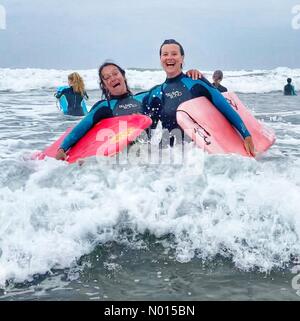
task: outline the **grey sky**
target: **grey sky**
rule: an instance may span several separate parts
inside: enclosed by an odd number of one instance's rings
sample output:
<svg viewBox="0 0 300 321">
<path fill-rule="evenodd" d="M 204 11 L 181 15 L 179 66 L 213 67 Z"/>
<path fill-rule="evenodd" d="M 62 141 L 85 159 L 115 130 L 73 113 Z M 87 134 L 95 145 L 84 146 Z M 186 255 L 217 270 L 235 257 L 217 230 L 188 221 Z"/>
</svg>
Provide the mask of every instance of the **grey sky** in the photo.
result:
<svg viewBox="0 0 300 321">
<path fill-rule="evenodd" d="M 257 0 L 182 0 L 182 2 L 165 0 L 47 0 L 0 0 L 6 11 L 6 30 L 0 30 L 0 67 L 25 67 L 75 69 L 95 68 L 106 59 L 112 59 L 125 67 L 160 68 L 158 50 L 162 41 L 167 38 L 174 38 L 183 44 L 186 52 L 185 68 L 196 67 L 204 70 L 220 68 L 225 70 L 234 69 L 269 69 L 281 66 L 300 68 L 300 30 L 293 30 L 291 23 L 294 16 L 291 11 L 293 6 L 300 4 L 300 0 L 271 0 L 267 1 Z"/>
</svg>

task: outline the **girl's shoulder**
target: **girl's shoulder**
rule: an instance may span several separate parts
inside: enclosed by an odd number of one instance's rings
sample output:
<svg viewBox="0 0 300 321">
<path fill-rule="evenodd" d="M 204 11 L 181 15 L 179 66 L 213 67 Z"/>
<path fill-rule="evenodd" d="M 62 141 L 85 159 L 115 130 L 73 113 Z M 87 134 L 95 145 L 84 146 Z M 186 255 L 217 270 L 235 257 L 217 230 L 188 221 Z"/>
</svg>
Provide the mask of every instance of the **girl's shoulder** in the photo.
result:
<svg viewBox="0 0 300 321">
<path fill-rule="evenodd" d="M 58 88 L 57 86 L 56 93 L 60 93 L 65 92 L 70 90 L 72 88 L 69 86 L 59 86 Z"/>
<path fill-rule="evenodd" d="M 101 100 L 95 103 L 92 107 L 90 111 L 91 112 L 96 109 L 103 107 L 108 107 L 109 105 L 107 100 L 103 99 L 104 100 Z"/>
<path fill-rule="evenodd" d="M 132 97 L 137 100 L 139 101 L 143 100 L 146 96 L 148 96 L 150 91 L 142 91 L 144 92 L 139 92 L 133 95 Z"/>
</svg>

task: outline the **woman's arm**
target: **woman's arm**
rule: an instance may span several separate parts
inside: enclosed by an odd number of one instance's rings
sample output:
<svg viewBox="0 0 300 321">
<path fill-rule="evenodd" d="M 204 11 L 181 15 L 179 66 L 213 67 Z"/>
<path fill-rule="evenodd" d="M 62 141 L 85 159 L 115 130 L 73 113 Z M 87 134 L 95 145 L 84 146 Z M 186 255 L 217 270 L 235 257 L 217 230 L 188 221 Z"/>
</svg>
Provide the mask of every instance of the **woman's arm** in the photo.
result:
<svg viewBox="0 0 300 321">
<path fill-rule="evenodd" d="M 239 132 L 244 139 L 244 145 L 246 150 L 250 156 L 255 156 L 254 146 L 253 141 L 251 135 L 243 121 L 239 115 L 231 106 L 220 92 L 215 88 L 211 86 L 209 82 L 205 82 L 205 77 L 203 81 L 203 79 L 196 81 L 206 88 L 210 95 L 213 104 Z"/>
<path fill-rule="evenodd" d="M 65 152 L 71 147 L 77 143 L 79 139 L 83 137 L 92 127 L 102 119 L 112 117 L 112 112 L 110 108 L 106 106 L 101 106 L 101 103 L 98 107 L 94 108 L 92 112 L 91 112 L 80 121 L 65 138 L 62 143 L 60 147 L 60 149 L 61 149 Z"/>
</svg>

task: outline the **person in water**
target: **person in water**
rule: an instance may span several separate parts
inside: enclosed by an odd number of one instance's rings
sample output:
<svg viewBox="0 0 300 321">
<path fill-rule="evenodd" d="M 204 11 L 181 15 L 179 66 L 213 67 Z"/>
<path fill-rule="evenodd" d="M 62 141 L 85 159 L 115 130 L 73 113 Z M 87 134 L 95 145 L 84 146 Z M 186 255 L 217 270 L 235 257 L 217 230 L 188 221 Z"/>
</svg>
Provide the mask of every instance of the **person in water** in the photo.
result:
<svg viewBox="0 0 300 321">
<path fill-rule="evenodd" d="M 135 113 L 140 113 L 142 109 L 142 102 L 147 93 L 140 93 L 133 95 L 128 86 L 124 71 L 121 67 L 114 63 L 107 62 L 101 65 L 98 72 L 101 90 L 105 99 L 100 100 L 92 107 L 90 111 L 73 129 L 66 137 L 63 141 L 56 155 L 56 159 L 67 159 L 66 151 L 71 147 L 76 144 L 77 141 L 86 134 L 89 129 L 90 129 L 102 119 L 113 117 L 113 116 L 128 115 Z"/>
<path fill-rule="evenodd" d="M 60 108 L 65 115 L 82 116 L 87 114 L 87 110 L 85 100 L 89 98 L 85 90 L 85 86 L 82 78 L 76 71 L 68 75 L 68 81 L 69 87 L 59 87 L 55 95 L 58 100 L 59 98 Z"/>
<path fill-rule="evenodd" d="M 295 96 L 296 94 L 295 90 L 293 85 L 291 84 L 292 80 L 291 78 L 287 78 L 287 83 L 284 87 L 284 95 L 286 95 Z"/>
<path fill-rule="evenodd" d="M 99 68 L 98 72 L 100 88 L 102 92 L 103 99 L 94 104 L 90 111 L 73 129 L 65 138 L 57 152 L 56 159 L 61 160 L 67 157 L 66 153 L 69 148 L 76 144 L 78 140 L 86 134 L 89 129 L 90 129 L 101 120 L 115 116 L 127 115 L 139 113 L 143 113 L 145 103 L 148 99 L 149 92 L 141 92 L 133 95 L 127 83 L 125 70 L 116 64 L 111 62 L 104 62 Z M 188 74 L 194 79 L 201 77 L 201 73 L 196 70 L 189 70 L 187 74 Z"/>
<path fill-rule="evenodd" d="M 222 92 L 226 92 L 228 91 L 227 88 L 221 85 L 221 81 L 223 80 L 223 72 L 221 70 L 218 70 L 214 71 L 212 78 L 213 79 L 213 83 L 212 83 L 214 87 L 218 89 L 222 94 Z"/>
<path fill-rule="evenodd" d="M 175 129 L 179 129 L 183 137 L 183 132 L 179 126 L 176 119 L 176 111 L 179 105 L 184 102 L 194 98 L 203 96 L 208 98 L 214 105 L 240 133 L 244 140 L 244 147 L 249 155 L 255 156 L 253 141 L 251 135 L 240 117 L 229 104 L 219 91 L 203 76 L 199 79 L 195 80 L 187 77 L 182 71 L 182 67 L 184 60 L 184 50 L 181 44 L 173 39 L 163 41 L 159 51 L 161 64 L 165 72 L 167 77 L 164 83 L 154 87 L 150 90 L 145 107 L 144 113 L 151 116 L 153 123 L 152 127 L 154 129 L 160 119 L 162 127 L 167 129 L 171 132 Z M 170 143 L 176 138 L 170 132 Z"/>
</svg>

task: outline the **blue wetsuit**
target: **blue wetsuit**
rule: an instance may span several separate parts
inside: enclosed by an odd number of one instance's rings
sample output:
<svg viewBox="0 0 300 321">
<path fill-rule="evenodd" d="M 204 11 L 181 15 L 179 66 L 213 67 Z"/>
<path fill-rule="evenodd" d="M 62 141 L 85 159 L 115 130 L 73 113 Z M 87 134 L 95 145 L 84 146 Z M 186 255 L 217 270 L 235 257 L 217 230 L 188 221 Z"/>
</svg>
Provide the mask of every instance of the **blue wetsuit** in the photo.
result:
<svg viewBox="0 0 300 321">
<path fill-rule="evenodd" d="M 200 79 L 194 80 L 182 73 L 174 78 L 165 79 L 167 80 L 162 84 L 154 87 L 150 90 L 147 102 L 144 106 L 144 113 L 150 116 L 153 122 L 152 128 L 156 127 L 158 120 L 161 120 L 163 128 L 167 128 L 170 132 L 176 128 L 180 128 L 176 119 L 176 110 L 181 103 L 194 98 L 204 96 L 210 100 L 214 105 L 227 119 L 239 132 L 242 136 L 244 138 L 250 135 L 245 125 L 239 115 L 234 110 L 222 95 L 208 80 L 203 77 Z"/>
<path fill-rule="evenodd" d="M 123 95 L 119 96 L 112 96 L 110 100 L 102 100 L 98 102 L 92 107 L 90 111 L 73 129 L 66 137 L 62 143 L 60 147 L 65 151 L 66 151 L 75 144 L 82 137 L 86 134 L 88 130 L 92 128 L 96 123 L 105 118 L 109 118 L 115 116 L 129 115 L 136 113 L 142 113 L 143 109 L 142 107 L 144 99 L 147 99 L 148 92 L 142 92 L 134 95 L 127 93 Z"/>
<path fill-rule="evenodd" d="M 84 93 L 84 97 L 79 93 L 75 93 L 72 87 L 59 87 L 55 96 L 58 100 L 59 99 L 61 111 L 66 115 L 78 116 L 82 116 L 87 114 L 87 110 L 84 98 L 88 99 L 88 96 L 86 92 Z"/>
</svg>

